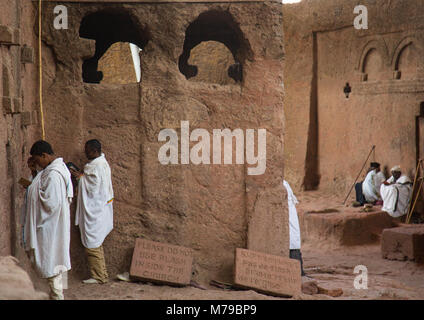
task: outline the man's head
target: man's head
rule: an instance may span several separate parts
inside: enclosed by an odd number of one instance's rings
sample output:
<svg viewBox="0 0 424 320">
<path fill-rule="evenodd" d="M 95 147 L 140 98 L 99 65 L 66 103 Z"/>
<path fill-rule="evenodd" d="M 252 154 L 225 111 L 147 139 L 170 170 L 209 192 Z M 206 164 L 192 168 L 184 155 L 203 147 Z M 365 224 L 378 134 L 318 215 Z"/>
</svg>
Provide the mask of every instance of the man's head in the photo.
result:
<svg viewBox="0 0 424 320">
<path fill-rule="evenodd" d="M 92 160 L 100 156 L 101 154 L 101 144 L 97 139 L 94 139 L 87 141 L 85 145 L 85 152 L 87 159 Z"/>
<path fill-rule="evenodd" d="M 43 169 L 47 167 L 55 158 L 53 150 L 50 144 L 47 142 L 43 140 L 39 140 L 33 144 L 30 150 L 30 153 L 35 163 Z"/>
<path fill-rule="evenodd" d="M 399 165 L 394 166 L 391 170 L 392 176 L 393 176 L 395 180 L 399 179 L 401 175 L 401 169 Z"/>
<path fill-rule="evenodd" d="M 371 162 L 370 166 L 373 171 L 375 168 L 376 172 L 378 172 L 380 171 L 380 163 L 376 162 Z"/>
</svg>

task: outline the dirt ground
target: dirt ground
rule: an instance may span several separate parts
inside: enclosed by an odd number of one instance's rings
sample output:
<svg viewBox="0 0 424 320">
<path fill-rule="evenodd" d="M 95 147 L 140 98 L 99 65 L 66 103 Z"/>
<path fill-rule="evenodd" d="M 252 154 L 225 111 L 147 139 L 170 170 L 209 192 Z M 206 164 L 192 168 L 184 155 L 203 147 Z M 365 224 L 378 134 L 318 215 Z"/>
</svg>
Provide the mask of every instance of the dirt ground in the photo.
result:
<svg viewBox="0 0 424 320">
<path fill-rule="evenodd" d="M 322 243 L 309 242 L 302 247 L 305 271 L 308 277 L 316 281 L 319 286 L 328 289 L 342 289 L 343 293 L 340 297 L 333 297 L 323 294 L 309 295 L 305 294 L 292 298 L 302 300 L 323 300 L 332 299 L 345 300 L 358 299 L 369 300 L 373 299 L 380 300 L 419 300 L 424 299 L 424 264 L 418 264 L 413 261 L 394 261 L 381 258 L 380 243 L 369 245 L 336 247 Z M 118 281 L 113 274 L 109 283 L 101 285 L 97 284 L 86 285 L 82 283 L 80 279 L 70 274 L 68 281 L 68 288 L 65 292 L 65 299 L 76 300 L 114 300 L 118 299 L 129 300 L 207 300 L 211 299 L 242 300 L 285 299 L 261 294 L 251 290 L 234 290 L 222 289 L 204 284 L 206 291 L 192 286 L 179 288 L 149 283 Z M 299 201 L 298 211 L 315 208 L 317 210 L 336 207 L 340 210 L 360 210 L 360 208 L 348 208 L 341 205 L 340 198 L 324 196 L 318 193 L 308 193 L 298 194 Z M 354 272 L 355 266 L 362 265 L 366 267 L 368 279 L 367 289 L 355 289 L 354 280 L 359 274 Z M 47 291 L 47 285 L 38 283 L 39 290 Z"/>
</svg>

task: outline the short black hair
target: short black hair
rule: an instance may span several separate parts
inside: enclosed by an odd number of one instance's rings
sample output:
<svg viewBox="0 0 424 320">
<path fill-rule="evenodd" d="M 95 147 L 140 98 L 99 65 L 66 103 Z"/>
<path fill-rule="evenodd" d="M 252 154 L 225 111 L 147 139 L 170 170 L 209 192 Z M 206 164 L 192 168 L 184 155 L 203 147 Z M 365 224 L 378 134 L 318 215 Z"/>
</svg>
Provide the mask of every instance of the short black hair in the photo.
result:
<svg viewBox="0 0 424 320">
<path fill-rule="evenodd" d="M 380 167 L 380 163 L 376 162 L 371 162 L 370 166 L 373 168 L 379 168 Z"/>
<path fill-rule="evenodd" d="M 93 140 L 88 140 L 85 145 L 91 150 L 95 151 L 99 153 L 101 153 L 101 142 L 96 139 L 91 139 Z"/>
<path fill-rule="evenodd" d="M 30 150 L 30 155 L 33 156 L 35 155 L 40 156 L 44 153 L 51 155 L 55 154 L 54 153 L 52 148 L 50 144 L 47 142 L 43 140 L 39 140 L 33 144 Z"/>
</svg>

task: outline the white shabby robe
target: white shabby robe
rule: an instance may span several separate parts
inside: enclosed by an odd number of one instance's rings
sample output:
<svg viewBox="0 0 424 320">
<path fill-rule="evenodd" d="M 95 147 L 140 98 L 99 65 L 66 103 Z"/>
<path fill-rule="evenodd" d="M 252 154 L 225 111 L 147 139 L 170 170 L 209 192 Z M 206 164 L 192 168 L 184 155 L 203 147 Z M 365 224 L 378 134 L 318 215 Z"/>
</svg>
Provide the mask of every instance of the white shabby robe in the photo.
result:
<svg viewBox="0 0 424 320">
<path fill-rule="evenodd" d="M 301 249 L 301 242 L 300 229 L 297 211 L 295 206 L 299 203 L 292 190 L 290 186 L 286 180 L 283 180 L 283 184 L 287 191 L 288 198 L 289 218 L 289 235 L 290 239 L 289 244 L 289 249 Z"/>
<path fill-rule="evenodd" d="M 408 210 L 412 190 L 411 181 L 407 176 L 401 176 L 395 183 L 390 185 L 386 185 L 382 184 L 380 190 L 383 202 L 382 210 L 387 212 L 390 216 L 395 217 L 399 217 L 406 214 Z M 394 180 L 393 175 L 388 181 L 391 184 Z"/>
<path fill-rule="evenodd" d="M 380 190 L 381 185 L 385 180 L 385 176 L 380 170 L 377 174 L 375 169 L 368 172 L 368 173 L 362 185 L 362 190 L 365 198 L 367 202 L 373 202 L 381 199 Z"/>
<path fill-rule="evenodd" d="M 70 173 L 65 164 L 62 158 L 57 158 L 44 169 L 38 173 L 27 190 L 25 208 L 25 221 L 23 239 L 25 251 L 33 250 L 35 267 L 42 278 L 50 278 L 71 269 L 70 254 L 70 206 L 73 196 L 73 188 Z"/>
<path fill-rule="evenodd" d="M 81 240 L 84 247 L 92 249 L 100 247 L 109 233 L 113 228 L 113 192 L 111 176 L 111 170 L 103 153 L 98 158 L 94 159 L 85 165 L 84 170 L 84 174 L 79 181 L 77 207 L 75 224 L 79 226 L 81 233 Z"/>
</svg>

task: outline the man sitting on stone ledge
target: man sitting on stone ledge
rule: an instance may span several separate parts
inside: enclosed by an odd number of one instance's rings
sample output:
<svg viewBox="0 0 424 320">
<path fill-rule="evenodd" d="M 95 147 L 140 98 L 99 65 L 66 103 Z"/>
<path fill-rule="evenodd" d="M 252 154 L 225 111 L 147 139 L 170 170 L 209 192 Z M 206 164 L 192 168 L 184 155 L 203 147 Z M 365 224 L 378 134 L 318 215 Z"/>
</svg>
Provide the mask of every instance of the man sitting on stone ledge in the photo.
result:
<svg viewBox="0 0 424 320">
<path fill-rule="evenodd" d="M 366 202 L 375 204 L 377 202 L 381 200 L 380 189 L 381 185 L 386 179 L 384 173 L 380 169 L 380 163 L 376 162 L 371 162 L 371 169 L 368 173 L 362 185 L 362 189 Z"/>
<path fill-rule="evenodd" d="M 385 177 L 380 168 L 380 163 L 376 162 L 371 162 L 370 167 L 366 176 L 365 180 L 362 182 L 356 183 L 355 188 L 356 196 L 356 200 L 353 204 L 354 207 L 358 207 L 363 205 L 366 203 L 370 203 L 375 204 L 381 200 L 380 192 L 380 188 L 381 184 L 385 181 Z"/>
<path fill-rule="evenodd" d="M 387 212 L 391 216 L 396 218 L 402 216 L 406 214 L 408 210 L 412 191 L 412 182 L 406 175 L 402 175 L 400 166 L 398 165 L 391 169 L 392 176 L 386 181 L 381 185 L 380 191 L 382 198 L 383 202 L 383 206 L 382 210 Z"/>
</svg>

